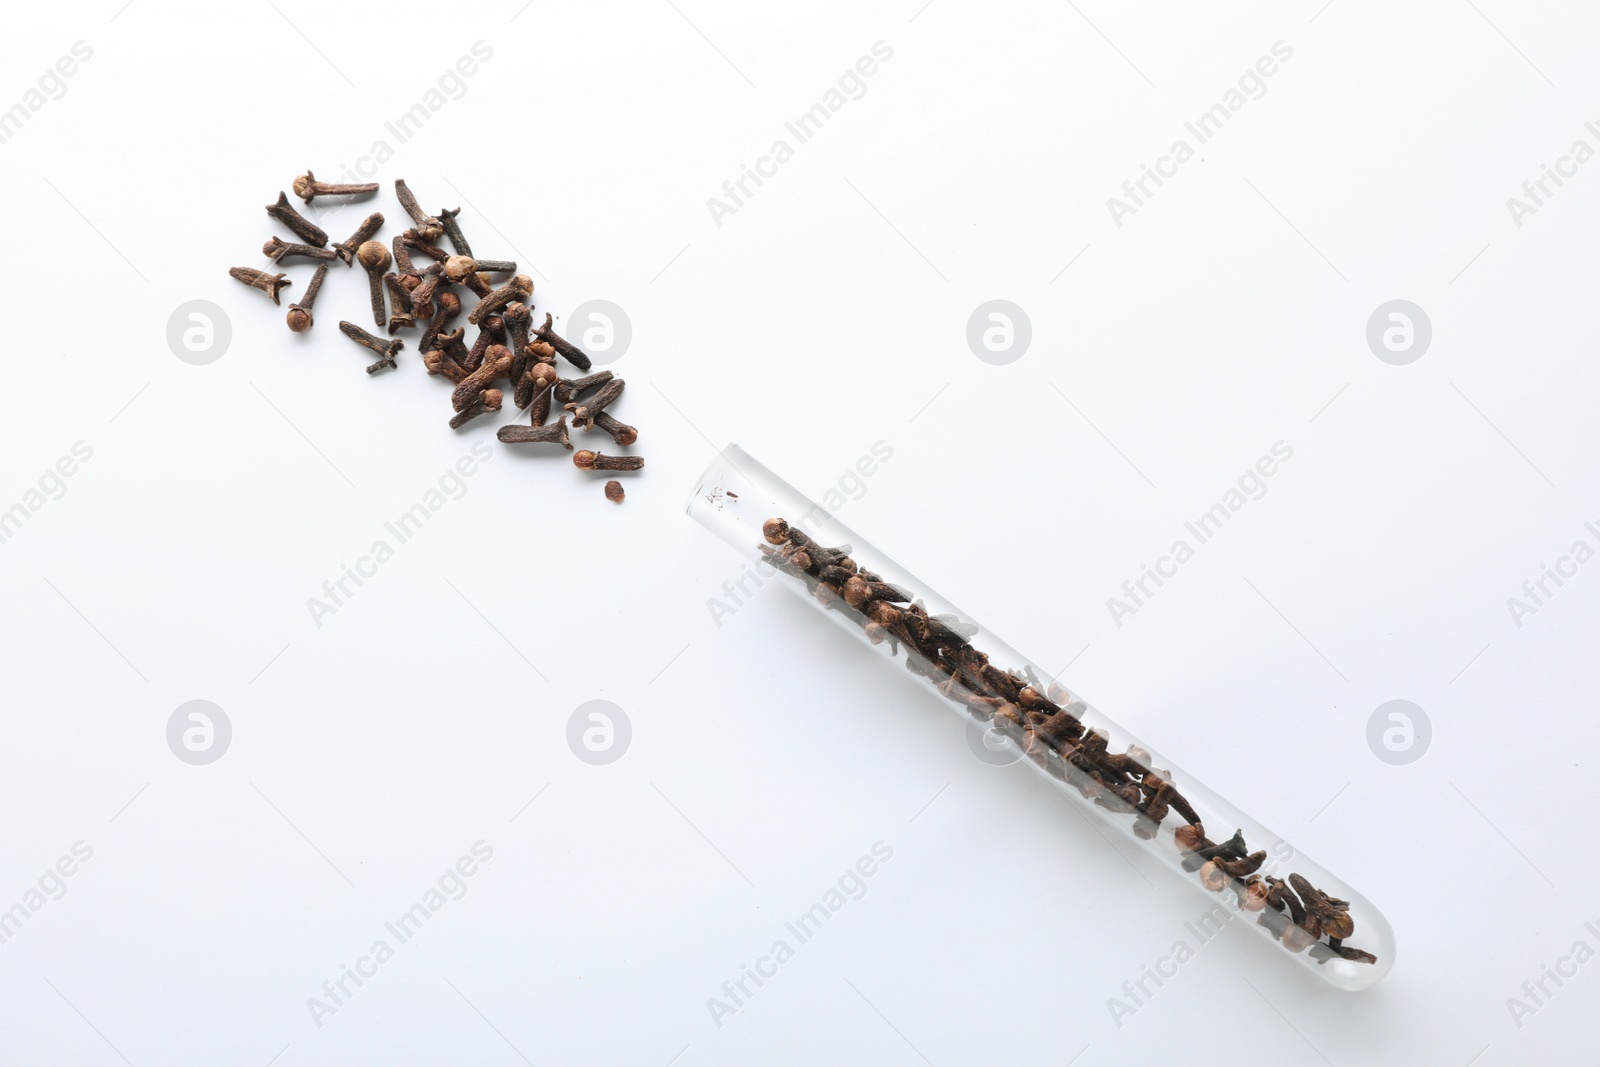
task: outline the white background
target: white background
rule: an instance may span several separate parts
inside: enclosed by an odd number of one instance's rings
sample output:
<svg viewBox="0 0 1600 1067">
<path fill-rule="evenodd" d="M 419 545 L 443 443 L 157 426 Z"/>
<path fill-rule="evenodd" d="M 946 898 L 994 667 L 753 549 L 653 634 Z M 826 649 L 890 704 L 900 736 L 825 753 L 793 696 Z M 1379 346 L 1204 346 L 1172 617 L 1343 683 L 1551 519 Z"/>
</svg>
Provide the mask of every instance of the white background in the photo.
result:
<svg viewBox="0 0 1600 1067">
<path fill-rule="evenodd" d="M 1286 1064 L 1579 1062 L 1600 988 L 1600 964 L 1587 963 L 1519 1026 L 1506 1003 L 1600 921 L 1590 807 L 1600 567 L 1585 567 L 1519 628 L 1505 603 L 1600 519 L 1593 424 L 1598 163 L 1582 169 L 1519 229 L 1505 203 L 1600 118 L 1594 15 L 1574 3 L 1522 8 L 1498 0 L 1210 5 L 637 2 L 349 5 L 114 1 L 14 10 L 1 49 L 0 107 L 10 107 L 80 39 L 94 54 L 0 150 L 7 237 L 0 509 L 14 505 L 79 440 L 94 454 L 0 549 L 6 735 L 0 750 L 0 908 L 12 905 L 79 839 L 94 855 L 0 950 L 4 1064 L 1117 1063 L 1235 1056 Z M 838 516 L 1093 701 L 1374 900 L 1396 928 L 1399 962 L 1384 984 L 1357 996 L 1327 989 L 1244 929 L 1227 930 L 1119 1026 L 1108 1005 L 1211 904 L 1121 841 L 1103 837 L 1035 776 L 974 760 L 953 717 L 791 597 L 766 590 L 717 625 L 708 606 L 740 561 L 681 512 L 700 469 L 732 439 L 815 496 L 882 440 L 894 454 Z M 566 456 L 500 448 L 490 418 L 453 433 L 444 389 L 407 345 L 398 372 L 369 378 L 336 321 L 368 319 L 364 276 L 335 267 L 308 336 L 289 335 L 283 310 L 226 277 L 279 228 L 260 209 L 308 165 L 331 180 L 384 140 L 380 197 L 320 214 L 336 240 L 373 208 L 402 220 L 388 183 L 405 176 L 428 208 L 456 207 L 478 251 L 534 269 L 539 314 L 607 298 L 634 323 L 620 405 L 649 461 L 618 508 Z M 1280 439 L 1295 457 L 1155 598 L 1117 627 L 1105 604 Z M 880 839 L 894 857 L 736 1016 L 716 1026 L 707 1002 Z M 480 839 L 495 850 L 467 887 L 320 1028 L 307 1002 Z M 1294 54 L 1210 144 L 1119 229 L 1105 205 L 1280 40 Z M 479 440 L 495 458 L 320 629 L 306 605 Z M 881 39 L 894 58 L 720 228 L 705 205 Z M 632 747 L 609 767 L 582 763 L 566 745 L 567 717 L 591 698 L 616 701 L 632 720 Z M 191 698 L 224 707 L 235 735 L 222 760 L 193 768 L 167 749 L 166 719 Z M 1033 345 L 1008 367 L 979 362 L 964 340 L 968 315 L 995 297 L 1027 310 Z M 1435 334 L 1422 360 L 1392 367 L 1366 347 L 1367 317 L 1392 298 L 1422 305 Z M 1368 716 L 1399 697 L 1426 710 L 1434 735 L 1423 759 L 1392 767 L 1367 747 Z M 211 366 L 182 363 L 165 340 L 169 315 L 197 298 L 225 309 L 233 342 Z M 385 130 L 481 39 L 494 54 L 408 143 Z"/>
</svg>

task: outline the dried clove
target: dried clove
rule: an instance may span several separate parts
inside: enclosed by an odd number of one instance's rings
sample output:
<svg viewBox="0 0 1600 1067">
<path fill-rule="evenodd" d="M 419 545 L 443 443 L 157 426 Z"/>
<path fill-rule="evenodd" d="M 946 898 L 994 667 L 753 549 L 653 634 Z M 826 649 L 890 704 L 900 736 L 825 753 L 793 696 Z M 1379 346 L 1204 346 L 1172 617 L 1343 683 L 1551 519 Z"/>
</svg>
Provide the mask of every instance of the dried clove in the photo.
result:
<svg viewBox="0 0 1600 1067">
<path fill-rule="evenodd" d="M 418 346 L 421 351 L 426 352 L 433 349 L 437 346 L 437 339 L 452 316 L 448 308 L 442 301 L 436 304 L 434 312 L 428 324 L 424 329 L 418 341 Z"/>
<path fill-rule="evenodd" d="M 393 369 L 397 367 L 395 356 L 405 346 L 401 339 L 384 340 L 347 321 L 340 321 L 340 328 L 343 333 L 357 343 L 380 355 L 380 359 L 366 368 L 368 374 L 372 374 L 383 368 Z"/>
<path fill-rule="evenodd" d="M 603 371 L 575 380 L 561 379 L 557 381 L 555 396 L 556 401 L 566 404 L 575 400 L 579 394 L 589 389 L 612 380 L 613 376 L 611 371 Z"/>
<path fill-rule="evenodd" d="M 545 322 L 536 333 L 536 339 L 552 346 L 557 352 L 582 371 L 587 372 L 592 369 L 592 361 L 583 351 L 554 332 L 552 325 L 554 317 L 548 313 Z"/>
<path fill-rule="evenodd" d="M 424 365 L 430 375 L 444 376 L 453 383 L 458 385 L 465 380 L 469 372 L 464 369 L 444 350 L 433 349 L 423 353 Z"/>
<path fill-rule="evenodd" d="M 465 256 L 447 256 L 443 259 L 445 275 L 454 283 L 464 285 L 482 299 L 487 297 L 492 291 L 487 281 L 478 273 L 475 260 Z"/>
<path fill-rule="evenodd" d="M 452 395 L 452 405 L 458 412 L 470 404 L 474 396 L 508 373 L 511 361 L 509 350 L 500 345 L 491 345 L 487 351 L 482 365 L 459 384 Z"/>
<path fill-rule="evenodd" d="M 529 342 L 529 331 L 531 323 L 531 309 L 525 304 L 519 301 L 512 301 L 507 304 L 502 313 L 502 319 L 510 340 L 509 345 L 515 355 L 522 356 Z"/>
<path fill-rule="evenodd" d="M 390 312 L 388 331 L 392 335 L 402 329 L 415 328 L 415 323 L 411 294 L 405 287 L 397 274 L 391 272 L 384 275 L 383 279 L 389 295 Z"/>
<path fill-rule="evenodd" d="M 391 246 L 396 272 L 402 281 L 407 283 L 407 291 L 414 290 L 421 282 L 421 275 L 415 268 L 409 254 L 409 249 L 402 237 L 396 236 L 392 241 Z"/>
<path fill-rule="evenodd" d="M 619 398 L 625 388 L 625 379 L 612 379 L 604 383 L 591 397 L 565 404 L 565 409 L 572 412 L 575 426 L 588 427 L 592 425 L 596 415 Z"/>
<path fill-rule="evenodd" d="M 504 344 L 505 332 L 503 320 L 500 316 L 489 316 L 482 324 L 474 343 L 462 365 L 470 372 L 475 370 L 481 365 L 486 351 L 491 344 Z M 516 381 L 515 368 L 515 350 L 513 349 L 513 365 L 512 380 Z"/>
<path fill-rule="evenodd" d="M 454 361 L 469 373 L 477 368 L 466 369 L 465 364 L 470 354 L 464 342 L 464 328 L 459 327 L 455 330 L 440 334 L 436 342 L 439 348 L 443 351 Z"/>
<path fill-rule="evenodd" d="M 581 469 L 603 471 L 638 471 L 644 466 L 644 458 L 639 456 L 611 456 L 588 450 L 580 450 L 574 453 L 573 460 L 574 464 Z"/>
<path fill-rule="evenodd" d="M 426 268 L 420 275 L 414 277 L 415 285 L 406 285 L 412 294 L 413 312 L 418 319 L 431 318 L 435 311 L 433 299 L 442 275 L 442 267 L 436 263 Z"/>
<path fill-rule="evenodd" d="M 443 227 L 444 235 L 458 254 L 469 258 L 473 255 L 470 247 L 456 220 L 461 208 L 440 210 L 438 217 Z"/>
<path fill-rule="evenodd" d="M 625 497 L 625 493 L 620 481 L 613 479 L 606 482 L 604 491 L 607 499 L 618 504 L 622 503 Z"/>
<path fill-rule="evenodd" d="M 485 413 L 501 410 L 503 394 L 500 389 L 488 389 L 481 392 L 451 418 L 449 426 L 453 429 L 458 429 L 467 422 Z"/>
<path fill-rule="evenodd" d="M 338 254 L 334 249 L 320 248 L 305 244 L 285 242 L 275 236 L 263 244 L 262 253 L 276 263 L 286 258 L 298 257 L 315 260 L 334 260 Z"/>
<path fill-rule="evenodd" d="M 413 292 L 414 309 L 420 315 L 424 307 L 432 308 L 437 300 L 451 294 L 447 287 L 441 294 L 439 290 L 441 285 L 448 286 L 448 281 L 443 275 L 443 270 L 440 264 L 435 263 L 422 273 L 422 280 Z M 452 312 L 452 317 L 460 311 L 459 297 L 455 297 L 455 311 Z"/>
<path fill-rule="evenodd" d="M 483 296 L 479 304 L 473 308 L 468 317 L 470 323 L 477 324 L 487 315 L 498 312 L 514 301 L 526 301 L 532 294 L 534 286 L 531 278 L 526 275 L 515 275 L 508 284 Z"/>
<path fill-rule="evenodd" d="M 572 447 L 569 437 L 566 419 L 564 415 L 557 423 L 544 426 L 527 426 L 516 424 L 501 427 L 497 433 L 498 440 L 507 443 L 558 443 L 569 451 Z"/>
<path fill-rule="evenodd" d="M 346 241 L 337 243 L 332 246 L 342 261 L 348 266 L 352 265 L 360 245 L 373 237 L 382 226 L 385 220 L 381 213 L 372 213 L 361 223 L 353 234 Z"/>
<path fill-rule="evenodd" d="M 609 434 L 618 446 L 629 446 L 637 442 L 638 434 L 637 429 L 621 422 L 606 411 L 596 413 L 592 428 L 597 428 Z"/>
<path fill-rule="evenodd" d="M 300 214 L 289 201 L 286 194 L 280 191 L 278 200 L 273 204 L 266 207 L 266 213 L 279 221 L 308 244 L 320 248 L 328 244 L 328 236 L 321 228 Z"/>
<path fill-rule="evenodd" d="M 396 196 L 404 209 L 416 223 L 416 230 L 425 241 L 431 242 L 437 240 L 444 232 L 444 225 L 438 218 L 428 215 L 420 206 L 403 178 L 395 181 Z"/>
<path fill-rule="evenodd" d="M 517 381 L 514 398 L 518 409 L 525 409 L 537 398 L 544 398 L 544 412 L 548 413 L 549 395 L 556 383 L 554 368 L 545 363 L 533 363 Z M 535 420 L 535 425 L 543 421 L 541 416 Z"/>
<path fill-rule="evenodd" d="M 449 253 L 431 243 L 415 229 L 407 229 L 402 232 L 400 239 L 411 249 L 419 251 L 440 263 L 447 261 L 450 257 Z"/>
<path fill-rule="evenodd" d="M 318 195 L 358 196 L 376 193 L 379 187 L 379 183 L 339 184 L 327 183 L 316 180 L 309 168 L 304 174 L 295 178 L 292 186 L 296 195 L 309 205 Z"/>
<path fill-rule="evenodd" d="M 550 411 L 553 388 L 546 387 L 544 388 L 535 388 L 529 408 L 532 426 L 541 426 L 545 424 Z M 529 376 L 525 376 L 524 381 Z"/>
<path fill-rule="evenodd" d="M 384 329 L 386 325 L 382 278 L 391 261 L 389 249 L 381 241 L 369 240 L 358 248 L 357 258 L 369 276 L 371 305 L 375 324 L 380 329 Z"/>
<path fill-rule="evenodd" d="M 318 267 L 301 301 L 291 304 L 287 316 L 288 327 L 294 333 L 304 332 L 313 326 L 312 308 L 328 270 L 328 263 L 321 263 Z"/>
<path fill-rule="evenodd" d="M 253 268 L 243 267 L 234 267 L 229 270 L 230 276 L 254 288 L 259 289 L 270 296 L 275 305 L 280 303 L 279 296 L 280 290 L 293 284 L 283 272 L 275 276 Z"/>
</svg>

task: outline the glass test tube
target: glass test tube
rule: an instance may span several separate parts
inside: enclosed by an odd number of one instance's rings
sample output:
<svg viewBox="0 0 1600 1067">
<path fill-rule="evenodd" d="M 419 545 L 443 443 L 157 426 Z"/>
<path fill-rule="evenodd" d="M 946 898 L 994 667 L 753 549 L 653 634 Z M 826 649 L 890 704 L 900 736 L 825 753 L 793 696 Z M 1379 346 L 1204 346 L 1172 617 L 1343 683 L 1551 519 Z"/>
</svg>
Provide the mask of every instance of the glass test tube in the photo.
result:
<svg viewBox="0 0 1600 1067">
<path fill-rule="evenodd" d="M 1083 805 L 1276 944 L 1277 951 L 1338 988 L 1358 991 L 1386 976 L 1394 960 L 1394 934 L 1383 916 L 1360 894 L 1068 691 L 1040 679 L 1025 658 L 740 449 L 730 444 L 704 473 L 689 502 L 688 513 L 771 578 L 793 589 L 888 659 L 900 659 L 944 704 L 988 730 L 987 741 L 1010 747 L 1074 801 Z"/>
</svg>

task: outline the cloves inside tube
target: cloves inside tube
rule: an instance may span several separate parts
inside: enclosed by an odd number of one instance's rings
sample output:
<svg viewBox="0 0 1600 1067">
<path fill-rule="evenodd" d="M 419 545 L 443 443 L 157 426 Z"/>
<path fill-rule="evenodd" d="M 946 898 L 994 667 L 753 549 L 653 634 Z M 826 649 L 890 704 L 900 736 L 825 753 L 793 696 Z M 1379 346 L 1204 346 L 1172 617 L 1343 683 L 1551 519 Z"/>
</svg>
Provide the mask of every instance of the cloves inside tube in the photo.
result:
<svg viewBox="0 0 1600 1067">
<path fill-rule="evenodd" d="M 1141 849 L 1171 871 L 1171 884 L 1186 883 L 1201 891 L 1210 924 L 1226 922 L 1230 912 L 1250 915 L 1235 927 L 1264 933 L 1272 942 L 1255 958 L 1293 961 L 1339 989 L 1363 989 L 1379 981 L 1392 967 L 1395 950 L 1392 930 L 1373 904 L 1288 842 L 1278 837 L 1053 679 L 1047 682 L 1020 654 L 838 521 L 830 509 L 810 501 L 736 446 L 729 446 L 702 476 L 689 502 L 689 513 L 753 564 L 861 639 L 861 647 L 922 679 L 936 702 L 965 717 L 969 742 L 979 754 L 1013 752 L 1017 762 L 1033 768 L 1088 817 L 1101 821 L 1104 836 L 1124 835 L 1116 850 Z M 1077 834 L 1040 832 L 1036 847 L 1054 849 L 1078 846 Z M 1028 886 L 1032 897 L 1071 900 L 1077 886 Z M 809 684 L 828 677 L 827 663 L 811 659 L 796 665 Z M 1305 811 L 1322 801 L 1321 797 L 1284 797 L 1288 810 Z M 1249 751 L 1252 758 L 1273 741 L 1289 746 L 1293 737 L 1258 740 Z M 601 469 L 598 461 L 578 451 L 573 460 Z M 1250 774 L 1255 765 L 1240 758 L 1239 773 Z M 782 707 L 765 709 L 766 718 L 783 715 Z M 838 699 L 822 689 L 809 699 Z M 775 648 L 793 648 L 793 641 L 778 639 Z M 915 527 L 938 536 L 937 525 Z"/>
</svg>

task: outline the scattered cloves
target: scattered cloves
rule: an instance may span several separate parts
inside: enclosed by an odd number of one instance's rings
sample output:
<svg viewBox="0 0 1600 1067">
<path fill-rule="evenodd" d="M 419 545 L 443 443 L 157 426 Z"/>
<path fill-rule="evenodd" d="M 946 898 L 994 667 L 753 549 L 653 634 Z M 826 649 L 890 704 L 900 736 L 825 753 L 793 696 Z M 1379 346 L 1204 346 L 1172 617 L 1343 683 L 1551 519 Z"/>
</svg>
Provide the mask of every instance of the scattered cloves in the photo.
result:
<svg viewBox="0 0 1600 1067">
<path fill-rule="evenodd" d="M 313 310 L 332 260 L 360 266 L 367 274 L 374 325 L 390 334 L 422 325 L 418 346 L 427 372 L 451 381 L 452 429 L 501 409 L 509 392 L 519 408 L 529 410 L 530 424 L 501 427 L 497 436 L 507 443 L 553 443 L 573 452 L 569 425 L 602 430 L 623 448 L 637 442 L 638 431 L 607 412 L 626 386 L 609 371 L 590 374 L 592 359 L 577 346 L 554 331 L 552 314 L 534 329 L 532 302 L 534 283 L 512 260 L 478 260 L 459 224 L 460 208 L 426 214 L 403 179 L 395 181 L 396 196 L 414 224 L 389 243 L 376 238 L 386 218 L 372 211 L 345 241 L 330 244 L 327 233 L 297 210 L 283 191 L 266 212 L 299 238 L 300 244 L 273 237 L 261 249 L 270 260 L 308 259 L 317 267 L 301 301 L 290 304 L 286 319 L 291 332 L 304 333 L 314 326 Z M 825 567 L 817 590 L 845 609 L 847 586 L 875 618 L 876 640 L 902 641 L 891 629 L 905 624 L 874 574 L 857 575 L 846 546 L 832 550 L 811 543 L 795 551 L 783 567 Z M 375 334 L 349 321 L 339 322 L 340 332 L 378 356 L 366 373 L 395 368 L 404 341 Z M 319 196 L 355 197 L 378 192 L 379 183 L 323 183 L 309 169 L 292 181 L 293 194 L 309 205 Z M 641 471 L 644 458 L 579 450 L 572 459 L 581 470 Z M 294 284 L 284 275 L 236 266 L 229 275 L 280 303 L 282 289 Z M 479 328 L 470 351 L 464 341 L 465 328 L 445 329 L 464 309 L 456 284 L 478 297 L 466 320 Z M 1000 718 L 1001 699 L 964 695 L 976 713 Z M 917 620 L 908 614 L 904 619 L 932 633 L 963 625 L 956 620 Z M 1029 707 L 1026 726 L 1052 740 L 1044 713 Z M 1139 789 L 1130 784 L 1111 797 L 1123 806 L 1140 801 Z M 555 366 L 559 356 L 578 368 L 583 377 L 562 380 Z M 620 482 L 612 478 L 605 485 L 606 498 L 620 504 L 626 496 Z M 933 677 L 939 668 L 920 654 L 914 666 Z M 547 425 L 553 403 L 571 413 Z M 1334 927 L 1338 901 L 1320 906 Z M 954 694 L 957 680 L 943 674 L 935 680 Z M 1143 808 L 1161 814 L 1161 802 L 1146 795 Z M 505 275 L 508 280 L 496 287 L 489 275 Z M 1054 750 L 1039 755 L 1061 762 Z M 1332 956 L 1339 947 L 1318 945 Z M 433 262 L 419 270 L 420 256 Z M 439 247 L 442 236 L 453 251 Z"/>
</svg>

